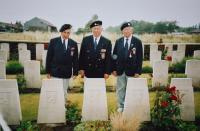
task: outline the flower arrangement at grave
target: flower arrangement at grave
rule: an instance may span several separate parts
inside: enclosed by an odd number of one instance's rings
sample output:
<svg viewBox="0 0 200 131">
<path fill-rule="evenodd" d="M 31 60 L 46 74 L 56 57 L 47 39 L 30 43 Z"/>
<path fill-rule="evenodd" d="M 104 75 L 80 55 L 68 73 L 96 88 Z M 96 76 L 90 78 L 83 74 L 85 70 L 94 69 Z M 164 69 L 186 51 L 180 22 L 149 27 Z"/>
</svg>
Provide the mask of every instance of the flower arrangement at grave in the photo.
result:
<svg viewBox="0 0 200 131">
<path fill-rule="evenodd" d="M 166 60 L 170 62 L 172 61 L 172 57 L 170 56 L 166 56 L 165 59 Z"/>
<path fill-rule="evenodd" d="M 168 51 L 168 47 L 166 47 L 162 53 L 162 59 L 166 60 L 170 62 L 172 61 L 172 57 L 173 56 L 167 55 Z"/>
<path fill-rule="evenodd" d="M 165 91 L 163 92 L 158 92 L 157 91 L 156 98 L 154 106 L 151 110 L 151 117 L 153 125 L 157 127 L 171 128 L 175 128 L 180 121 L 181 120 L 180 111 L 181 100 L 184 95 L 182 94 L 180 94 L 179 90 L 177 90 L 175 86 L 171 86 L 173 87 L 167 87 Z"/>
</svg>

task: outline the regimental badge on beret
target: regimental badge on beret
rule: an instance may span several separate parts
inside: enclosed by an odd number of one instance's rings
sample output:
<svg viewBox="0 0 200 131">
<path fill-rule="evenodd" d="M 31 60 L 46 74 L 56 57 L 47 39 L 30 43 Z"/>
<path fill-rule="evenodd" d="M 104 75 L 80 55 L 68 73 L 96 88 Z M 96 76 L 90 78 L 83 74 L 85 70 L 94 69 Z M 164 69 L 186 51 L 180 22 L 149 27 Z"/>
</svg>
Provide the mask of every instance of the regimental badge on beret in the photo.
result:
<svg viewBox="0 0 200 131">
<path fill-rule="evenodd" d="M 68 29 L 71 29 L 73 27 L 69 24 L 65 24 L 60 28 L 60 32 L 63 32 Z"/>
<path fill-rule="evenodd" d="M 97 20 L 93 22 L 92 22 L 90 26 L 91 29 L 92 27 L 102 25 L 102 21 L 98 20 Z"/>
<path fill-rule="evenodd" d="M 121 32 L 124 28 L 128 27 L 132 27 L 132 24 L 130 22 L 127 22 L 123 23 L 120 29 L 121 29 Z"/>
</svg>

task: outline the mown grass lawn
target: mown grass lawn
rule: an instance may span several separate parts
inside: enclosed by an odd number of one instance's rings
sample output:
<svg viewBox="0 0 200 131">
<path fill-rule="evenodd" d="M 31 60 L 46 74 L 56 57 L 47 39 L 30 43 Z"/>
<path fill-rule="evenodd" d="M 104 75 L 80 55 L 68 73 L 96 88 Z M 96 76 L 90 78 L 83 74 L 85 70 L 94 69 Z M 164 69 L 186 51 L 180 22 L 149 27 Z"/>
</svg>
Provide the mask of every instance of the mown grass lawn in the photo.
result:
<svg viewBox="0 0 200 131">
<path fill-rule="evenodd" d="M 21 107 L 23 120 L 37 120 L 37 116 L 39 101 L 39 94 L 37 93 L 34 93 L 30 94 L 22 94 L 20 95 Z M 114 111 L 116 111 L 116 96 L 114 92 L 109 92 L 108 94 L 107 92 L 108 106 L 109 114 Z M 77 103 L 80 109 L 81 109 L 83 100 L 83 93 L 69 93 L 68 96 L 68 100 L 69 100 L 73 103 Z M 200 116 L 200 92 L 194 92 L 195 107 L 195 111 L 196 115 Z M 155 92 L 150 92 L 150 104 L 152 108 L 154 102 L 155 96 Z"/>
</svg>

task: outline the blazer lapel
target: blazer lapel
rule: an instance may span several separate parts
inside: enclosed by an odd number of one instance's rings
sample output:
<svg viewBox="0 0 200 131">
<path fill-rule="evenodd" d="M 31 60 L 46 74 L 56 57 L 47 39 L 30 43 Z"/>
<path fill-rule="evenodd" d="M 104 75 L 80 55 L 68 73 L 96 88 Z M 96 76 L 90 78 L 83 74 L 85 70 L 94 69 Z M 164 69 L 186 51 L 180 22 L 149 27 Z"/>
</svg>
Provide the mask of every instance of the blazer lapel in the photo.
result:
<svg viewBox="0 0 200 131">
<path fill-rule="evenodd" d="M 121 38 L 119 42 L 120 42 L 120 44 L 119 48 L 120 52 L 124 52 L 124 38 Z"/>
<path fill-rule="evenodd" d="M 67 50 L 71 50 L 71 40 L 69 38 L 68 41 Z"/>
<path fill-rule="evenodd" d="M 137 45 L 135 45 L 135 40 L 133 36 L 132 36 L 130 45 L 129 50 L 130 50 Z"/>
<path fill-rule="evenodd" d="M 58 44 L 59 50 L 60 50 L 64 52 L 65 52 L 63 42 L 61 38 L 61 36 L 58 40 Z"/>
<path fill-rule="evenodd" d="M 90 41 L 92 42 L 88 43 L 90 45 L 88 45 L 90 49 L 94 51 L 94 40 L 92 34 L 89 39 L 89 41 Z"/>
</svg>

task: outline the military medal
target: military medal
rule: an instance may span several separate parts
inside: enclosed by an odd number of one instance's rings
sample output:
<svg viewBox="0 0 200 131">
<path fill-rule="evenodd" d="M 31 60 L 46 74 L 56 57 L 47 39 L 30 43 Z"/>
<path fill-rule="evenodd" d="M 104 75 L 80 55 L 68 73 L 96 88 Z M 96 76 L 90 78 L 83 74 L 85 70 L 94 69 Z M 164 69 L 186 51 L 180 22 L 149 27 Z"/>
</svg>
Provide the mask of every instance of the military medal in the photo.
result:
<svg viewBox="0 0 200 131">
<path fill-rule="evenodd" d="M 132 56 L 132 52 L 130 50 L 129 52 L 129 58 L 133 57 Z"/>
<path fill-rule="evenodd" d="M 133 55 L 137 54 L 136 53 L 136 48 L 133 48 L 132 51 Z"/>
<path fill-rule="evenodd" d="M 71 48 L 71 56 L 75 55 L 74 54 L 74 49 L 76 48 Z"/>
<path fill-rule="evenodd" d="M 106 49 L 101 49 L 101 58 L 104 59 L 105 59 L 105 57 Z"/>
</svg>

